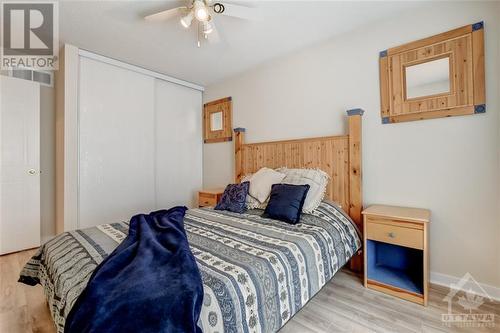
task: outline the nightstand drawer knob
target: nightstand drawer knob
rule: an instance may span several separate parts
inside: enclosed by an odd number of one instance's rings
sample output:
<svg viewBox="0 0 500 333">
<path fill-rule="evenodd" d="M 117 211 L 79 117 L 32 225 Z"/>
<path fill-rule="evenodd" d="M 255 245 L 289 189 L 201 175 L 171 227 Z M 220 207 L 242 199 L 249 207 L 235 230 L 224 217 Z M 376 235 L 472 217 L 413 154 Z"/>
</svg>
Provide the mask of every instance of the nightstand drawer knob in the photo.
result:
<svg viewBox="0 0 500 333">
<path fill-rule="evenodd" d="M 395 233 L 393 232 L 389 232 L 388 235 L 390 238 L 395 238 Z"/>
</svg>

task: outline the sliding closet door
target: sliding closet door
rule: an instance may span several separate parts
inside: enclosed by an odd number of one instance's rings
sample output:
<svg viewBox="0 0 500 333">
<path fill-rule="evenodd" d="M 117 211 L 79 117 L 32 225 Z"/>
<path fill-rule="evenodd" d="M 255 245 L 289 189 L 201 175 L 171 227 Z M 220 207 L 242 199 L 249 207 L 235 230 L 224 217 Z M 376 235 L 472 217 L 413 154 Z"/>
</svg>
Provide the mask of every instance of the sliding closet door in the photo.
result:
<svg viewBox="0 0 500 333">
<path fill-rule="evenodd" d="M 202 97 L 200 91 L 157 79 L 155 93 L 156 125 L 156 142 L 157 208 L 168 208 L 174 205 L 182 205 L 195 206 L 196 192 L 202 187 L 202 136 L 201 113 Z"/>
<path fill-rule="evenodd" d="M 88 58 L 80 57 L 79 109 L 79 229 L 100 224 L 127 220 L 136 213 L 148 212 L 155 208 L 155 110 L 154 106 L 155 78 Z"/>
</svg>

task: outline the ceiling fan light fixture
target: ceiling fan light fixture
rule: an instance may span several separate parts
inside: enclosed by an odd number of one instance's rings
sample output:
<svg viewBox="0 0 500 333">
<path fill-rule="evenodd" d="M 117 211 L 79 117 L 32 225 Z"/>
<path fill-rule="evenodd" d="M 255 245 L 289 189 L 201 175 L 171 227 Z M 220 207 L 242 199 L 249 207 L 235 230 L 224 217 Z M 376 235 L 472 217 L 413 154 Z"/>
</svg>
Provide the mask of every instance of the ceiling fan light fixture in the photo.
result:
<svg viewBox="0 0 500 333">
<path fill-rule="evenodd" d="M 221 3 L 215 3 L 214 5 L 213 3 L 213 8 L 214 12 L 218 14 L 222 14 L 225 10 L 225 8 L 223 4 Z"/>
<path fill-rule="evenodd" d="M 204 3 L 204 2 L 200 0 L 196 0 L 194 3 L 194 15 L 197 19 L 198 20 L 203 22 L 208 20 L 209 18 L 209 14 L 208 9 Z"/>
<path fill-rule="evenodd" d="M 189 28 L 194 17 L 193 13 L 191 10 L 187 15 L 183 16 L 180 20 L 181 23 L 184 28 Z"/>
<path fill-rule="evenodd" d="M 211 21 L 204 21 L 202 26 L 203 30 L 203 33 L 206 35 L 211 33 L 212 31 L 213 33 L 213 25 L 209 22 Z"/>
</svg>

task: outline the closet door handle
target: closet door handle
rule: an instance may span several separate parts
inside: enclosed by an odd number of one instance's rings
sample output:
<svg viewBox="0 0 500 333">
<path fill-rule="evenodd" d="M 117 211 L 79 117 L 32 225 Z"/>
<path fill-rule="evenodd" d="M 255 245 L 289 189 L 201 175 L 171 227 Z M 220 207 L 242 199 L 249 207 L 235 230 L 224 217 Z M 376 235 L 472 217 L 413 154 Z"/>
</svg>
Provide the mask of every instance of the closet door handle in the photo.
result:
<svg viewBox="0 0 500 333">
<path fill-rule="evenodd" d="M 31 175 L 35 175 L 36 174 L 36 170 L 32 169 L 30 169 L 29 171 L 28 169 L 28 174 Z"/>
</svg>

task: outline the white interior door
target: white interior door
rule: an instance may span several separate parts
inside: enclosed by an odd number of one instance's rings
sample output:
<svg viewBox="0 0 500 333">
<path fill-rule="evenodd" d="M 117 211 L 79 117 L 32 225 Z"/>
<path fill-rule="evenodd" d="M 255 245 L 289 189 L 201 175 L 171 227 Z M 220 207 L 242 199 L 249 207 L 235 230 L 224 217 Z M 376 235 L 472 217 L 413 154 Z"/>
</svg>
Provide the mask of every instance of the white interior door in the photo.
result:
<svg viewBox="0 0 500 333">
<path fill-rule="evenodd" d="M 40 88 L 38 83 L 4 76 L 0 76 L 1 103 L 0 124 L 0 143 L 1 147 L 0 164 L 0 254 L 18 251 L 39 246 L 40 242 L 40 169 L 39 155 L 40 147 L 39 116 L 40 104 Z"/>
<path fill-rule="evenodd" d="M 134 214 L 148 212 L 155 208 L 155 149 L 154 78 L 135 72 L 88 58 L 80 57 L 79 109 L 79 228 L 87 227 L 130 219 Z"/>
<path fill-rule="evenodd" d="M 175 205 L 195 206 L 196 194 L 202 185 L 202 116 L 201 112 L 202 98 L 201 92 L 196 90 L 169 82 L 156 79 L 155 99 L 156 121 L 156 179 L 157 209 L 169 208 Z"/>
</svg>

